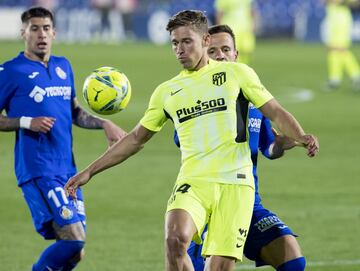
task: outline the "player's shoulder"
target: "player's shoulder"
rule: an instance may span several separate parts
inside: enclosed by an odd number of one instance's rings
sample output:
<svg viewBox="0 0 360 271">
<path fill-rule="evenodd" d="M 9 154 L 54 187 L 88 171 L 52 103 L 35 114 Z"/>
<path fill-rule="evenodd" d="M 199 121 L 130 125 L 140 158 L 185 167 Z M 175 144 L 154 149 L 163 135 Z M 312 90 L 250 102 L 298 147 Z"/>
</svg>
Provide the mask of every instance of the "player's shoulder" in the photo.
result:
<svg viewBox="0 0 360 271">
<path fill-rule="evenodd" d="M 178 85 L 183 79 L 183 77 L 181 73 L 161 83 L 156 87 L 155 91 L 160 92 L 172 91 L 171 90 L 171 89 Z"/>
<path fill-rule="evenodd" d="M 51 55 L 51 61 L 55 63 L 60 63 L 68 65 L 71 65 L 69 60 L 66 57 L 62 56 Z"/>
<path fill-rule="evenodd" d="M 0 71 L 2 75 L 7 74 L 7 76 L 17 70 L 20 65 L 22 62 L 21 58 L 18 56 L 15 57 L 5 62 L 0 64 Z"/>
<path fill-rule="evenodd" d="M 0 65 L 3 69 L 1 70 L 10 69 L 13 67 L 15 67 L 21 62 L 23 62 L 23 59 L 22 54 L 19 54 L 19 55 L 1 64 Z"/>
<path fill-rule="evenodd" d="M 216 61 L 215 61 L 212 61 L 211 63 L 215 70 L 216 69 L 223 69 L 232 70 L 236 72 L 242 71 L 243 72 L 253 71 L 253 69 L 247 65 L 243 63 L 235 62 Z"/>
</svg>

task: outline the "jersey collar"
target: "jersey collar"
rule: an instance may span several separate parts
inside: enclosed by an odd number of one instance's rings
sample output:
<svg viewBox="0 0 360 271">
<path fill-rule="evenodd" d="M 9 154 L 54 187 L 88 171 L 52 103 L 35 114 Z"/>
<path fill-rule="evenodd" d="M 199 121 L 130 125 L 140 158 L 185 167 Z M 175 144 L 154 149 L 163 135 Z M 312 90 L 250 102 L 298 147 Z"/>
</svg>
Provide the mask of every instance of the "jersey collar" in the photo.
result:
<svg viewBox="0 0 360 271">
<path fill-rule="evenodd" d="M 210 58 L 208 64 L 199 69 L 200 70 L 194 71 L 186 70 L 182 70 L 180 74 L 183 76 L 190 76 L 197 75 L 197 76 L 207 72 L 207 71 L 217 62 L 211 59 Z"/>
</svg>

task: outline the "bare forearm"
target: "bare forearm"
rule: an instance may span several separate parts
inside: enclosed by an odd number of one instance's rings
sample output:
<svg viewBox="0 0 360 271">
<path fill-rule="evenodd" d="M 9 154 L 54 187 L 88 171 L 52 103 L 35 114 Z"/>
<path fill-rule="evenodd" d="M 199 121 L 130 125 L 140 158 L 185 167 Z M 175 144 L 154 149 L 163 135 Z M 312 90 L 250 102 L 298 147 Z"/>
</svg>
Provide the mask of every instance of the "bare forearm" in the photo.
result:
<svg viewBox="0 0 360 271">
<path fill-rule="evenodd" d="M 5 115 L 0 114 L 0 131 L 15 131 L 19 129 L 20 127 L 20 118 L 10 118 L 3 116 Z"/>
<path fill-rule="evenodd" d="M 284 135 L 289 137 L 297 141 L 301 142 L 302 137 L 306 134 L 296 119 L 288 112 L 284 110 L 281 111 L 275 118 L 273 121 L 275 122 L 279 129 Z"/>
<path fill-rule="evenodd" d="M 73 113 L 73 123 L 77 126 L 82 128 L 91 129 L 102 129 L 103 127 L 104 120 L 89 113 L 81 107 L 79 106 L 78 106 L 74 108 Z"/>
<path fill-rule="evenodd" d="M 130 133 L 123 138 L 112 146 L 101 156 L 91 164 L 90 164 L 86 170 L 88 170 L 91 177 L 109 168 L 121 163 L 131 156 L 133 155 L 142 149 L 144 144 L 136 140 L 134 134 Z"/>
</svg>

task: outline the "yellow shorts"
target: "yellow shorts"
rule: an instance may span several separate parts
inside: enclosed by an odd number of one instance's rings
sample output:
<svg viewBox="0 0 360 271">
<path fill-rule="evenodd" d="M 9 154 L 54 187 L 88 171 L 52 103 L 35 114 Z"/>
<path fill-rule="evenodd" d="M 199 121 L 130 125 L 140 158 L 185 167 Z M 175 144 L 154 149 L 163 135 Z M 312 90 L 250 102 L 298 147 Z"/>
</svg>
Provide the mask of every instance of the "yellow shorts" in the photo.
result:
<svg viewBox="0 0 360 271">
<path fill-rule="evenodd" d="M 204 182 L 206 181 L 180 181 L 175 184 L 173 192 L 168 202 L 167 212 L 174 209 L 182 209 L 188 212 L 191 216 L 197 228 L 197 233 L 192 239 L 197 243 L 201 243 L 201 235 L 206 224 L 208 224 L 208 231 L 204 241 L 202 252 L 202 256 L 208 256 L 215 255 L 232 257 L 242 261 L 243 250 L 252 215 L 254 200 L 254 189 L 246 185 Z"/>
</svg>

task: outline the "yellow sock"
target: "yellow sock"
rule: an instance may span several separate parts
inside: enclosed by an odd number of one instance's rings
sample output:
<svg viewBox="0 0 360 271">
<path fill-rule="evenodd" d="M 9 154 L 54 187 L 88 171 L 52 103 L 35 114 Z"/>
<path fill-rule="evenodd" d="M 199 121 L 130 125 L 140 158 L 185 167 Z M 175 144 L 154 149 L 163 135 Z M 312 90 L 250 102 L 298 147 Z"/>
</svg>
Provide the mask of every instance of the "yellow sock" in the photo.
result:
<svg viewBox="0 0 360 271">
<path fill-rule="evenodd" d="M 332 82 L 340 83 L 342 81 L 343 77 L 343 67 L 342 62 L 343 64 L 342 57 L 342 53 L 344 52 L 340 51 L 330 50 L 328 54 L 327 60 L 328 68 L 328 73 L 329 81 Z"/>
<path fill-rule="evenodd" d="M 358 79 L 360 76 L 360 68 L 358 62 L 355 57 L 351 51 L 348 50 L 343 53 L 343 65 L 344 69 L 350 77 L 352 79 Z"/>
</svg>

